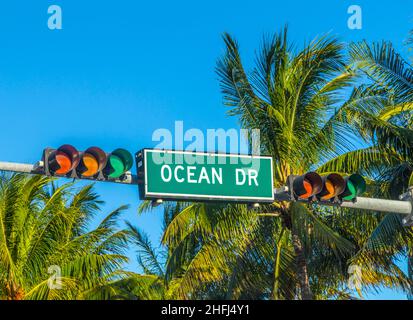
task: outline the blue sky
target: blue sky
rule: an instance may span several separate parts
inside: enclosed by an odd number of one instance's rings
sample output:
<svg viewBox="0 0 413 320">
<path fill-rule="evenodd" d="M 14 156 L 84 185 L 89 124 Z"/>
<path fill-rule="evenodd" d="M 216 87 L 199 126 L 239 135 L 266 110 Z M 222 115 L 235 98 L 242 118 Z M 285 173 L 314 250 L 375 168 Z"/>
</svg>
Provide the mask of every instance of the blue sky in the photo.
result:
<svg viewBox="0 0 413 320">
<path fill-rule="evenodd" d="M 236 120 L 226 117 L 214 69 L 216 60 L 223 52 L 222 32 L 226 31 L 238 38 L 246 65 L 251 64 L 263 34 L 277 32 L 284 24 L 288 23 L 292 40 L 298 45 L 326 32 L 337 35 L 345 42 L 366 39 L 370 41 L 391 40 L 399 51 L 408 55 L 403 43 L 413 25 L 413 2 L 407 0 L 379 1 L 246 1 L 147 1 L 125 0 L 109 1 L 51 0 L 25 0 L 17 1 L 5 0 L 0 2 L 0 99 L 1 119 L 0 160 L 32 163 L 39 160 L 44 147 L 70 143 L 81 149 L 94 145 L 109 151 L 120 146 L 134 152 L 144 147 L 152 147 L 156 144 L 151 138 L 153 131 L 159 128 L 173 129 L 175 120 L 183 120 L 185 128 L 232 128 L 237 126 Z M 106 203 L 105 210 L 109 211 L 125 203 L 132 205 L 124 217 L 148 232 L 155 245 L 159 242 L 161 231 L 161 215 L 157 211 L 137 217 L 138 193 L 136 187 L 101 183 L 95 187 Z M 347 8 L 354 4 L 361 5 L 363 12 L 363 30 L 347 29 Z M 50 5 L 60 5 L 63 11 L 63 30 L 49 30 L 47 26 L 47 10 Z M 375 298 L 404 298 L 400 293 L 385 291 Z M 130 268 L 136 268 L 136 264 L 132 262 Z"/>
</svg>

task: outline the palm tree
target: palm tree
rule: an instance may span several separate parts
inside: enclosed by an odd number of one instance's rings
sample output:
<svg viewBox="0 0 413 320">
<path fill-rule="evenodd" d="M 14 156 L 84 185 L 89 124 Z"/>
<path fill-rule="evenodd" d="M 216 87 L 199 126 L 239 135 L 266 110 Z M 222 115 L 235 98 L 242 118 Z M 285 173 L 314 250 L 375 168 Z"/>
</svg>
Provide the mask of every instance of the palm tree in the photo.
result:
<svg viewBox="0 0 413 320">
<path fill-rule="evenodd" d="M 142 274 L 134 274 L 123 281 L 122 285 L 129 294 L 130 299 L 140 299 L 149 300 L 174 299 L 179 298 L 176 288 L 171 280 L 171 272 L 166 263 L 170 258 L 172 251 L 167 245 L 159 248 L 155 248 L 149 239 L 148 235 L 142 230 L 141 230 L 127 221 L 128 231 L 130 235 L 131 243 L 134 247 L 136 251 L 136 258 L 139 265 L 143 272 Z M 163 219 L 164 225 L 164 230 L 185 205 L 177 203 L 165 203 Z M 151 201 L 144 201 L 138 211 L 142 213 L 151 209 Z M 176 268 L 172 273 L 180 272 Z"/>
<path fill-rule="evenodd" d="M 384 167 L 399 163 L 401 158 L 409 155 L 408 142 L 412 133 L 389 121 L 411 107 L 394 98 L 394 93 L 381 86 L 372 85 L 359 75 L 358 70 L 367 66 L 348 60 L 343 45 L 334 38 L 325 36 L 314 40 L 298 51 L 288 44 L 287 29 L 271 38 L 265 38 L 256 59 L 255 67 L 248 73 L 243 66 L 237 42 L 228 34 L 223 35 L 227 50 L 216 66 L 225 103 L 229 108 L 228 115 L 238 117 L 241 127 L 248 129 L 260 129 L 261 153 L 271 155 L 274 160 L 274 187 L 285 185 L 288 175 L 315 170 L 321 173 L 334 172 L 359 172 L 374 180 Z M 207 295 L 235 298 L 313 299 L 327 296 L 349 297 L 350 293 L 343 288 L 347 278 L 347 268 L 350 263 L 366 262 L 367 255 L 356 254 L 365 251 L 366 237 L 357 237 L 341 230 L 336 219 L 343 211 L 318 208 L 314 205 L 283 202 L 262 207 L 258 212 L 249 210 L 245 205 L 224 205 L 199 203 L 180 205 L 181 209 L 170 221 L 163 236 L 163 243 L 170 250 L 166 264 L 166 278 L 177 287 L 177 298 L 203 298 Z M 384 284 L 403 286 L 405 282 L 396 265 L 387 261 L 381 268 L 371 268 L 361 280 L 372 287 Z M 370 232 L 379 224 L 380 217 L 375 217 L 375 222 L 367 227 Z"/>
<path fill-rule="evenodd" d="M 19 174 L 0 176 L 0 299 L 14 300 L 29 299 L 103 299 L 116 297 L 116 286 L 111 286 L 126 275 L 121 268 L 127 260 L 123 253 L 127 238 L 127 231 L 117 229 L 118 217 L 127 206 L 122 206 L 106 216 L 96 228 L 89 231 L 89 225 L 93 217 L 100 212 L 101 202 L 90 184 L 79 189 L 74 187 L 73 183 L 67 183 L 57 187 L 51 178 L 39 176 L 30 176 Z"/>
<path fill-rule="evenodd" d="M 350 51 L 351 59 L 361 72 L 372 81 L 374 85 L 389 92 L 396 106 L 385 111 L 381 120 L 387 122 L 385 130 L 376 134 L 376 139 L 390 150 L 396 151 L 400 156 L 399 160 L 383 169 L 378 176 L 377 180 L 381 182 L 387 195 L 395 199 L 409 187 L 413 185 L 413 163 L 412 159 L 413 135 L 412 111 L 413 107 L 413 68 L 401 55 L 396 52 L 391 43 L 386 42 L 369 44 L 362 42 L 351 46 Z M 381 265 L 391 257 L 408 257 L 408 275 L 411 288 L 413 283 L 413 253 L 412 248 L 413 233 L 411 228 L 403 227 L 401 217 L 397 215 L 388 215 L 382 219 L 369 240 L 370 246 L 370 260 L 381 261 Z M 412 297 L 412 288 L 407 296 Z"/>
<path fill-rule="evenodd" d="M 161 260 L 163 255 L 165 254 L 165 251 L 158 252 L 153 246 L 148 236 L 144 231 L 139 229 L 128 222 L 127 224 L 131 236 L 132 244 L 136 246 L 137 260 L 144 273 L 142 274 L 135 274 L 124 281 L 123 285 L 129 293 L 131 299 L 148 300 L 160 300 L 168 298 L 168 290 L 165 279 L 165 274 L 164 265 Z"/>
</svg>

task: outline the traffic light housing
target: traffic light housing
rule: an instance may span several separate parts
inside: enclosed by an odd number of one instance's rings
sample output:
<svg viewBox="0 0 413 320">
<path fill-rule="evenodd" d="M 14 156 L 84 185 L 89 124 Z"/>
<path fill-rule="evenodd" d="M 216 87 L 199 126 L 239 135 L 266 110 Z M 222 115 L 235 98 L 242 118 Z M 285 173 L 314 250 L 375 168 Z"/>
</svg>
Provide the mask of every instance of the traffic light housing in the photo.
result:
<svg viewBox="0 0 413 320">
<path fill-rule="evenodd" d="M 116 180 L 122 180 L 126 172 L 130 170 L 133 164 L 133 159 L 131 154 L 125 149 L 117 149 L 110 153 L 108 153 L 97 147 L 91 147 L 83 151 L 79 151 L 73 146 L 66 144 L 56 149 L 50 148 L 46 148 L 43 152 L 43 163 L 45 175 L 81 179 L 85 179 L 105 181 Z"/>
<path fill-rule="evenodd" d="M 311 201 L 339 203 L 345 201 L 356 201 L 357 197 L 364 193 L 366 190 L 366 183 L 364 178 L 358 174 L 353 174 L 349 176 L 343 176 L 336 173 L 332 173 L 324 175 L 320 175 L 315 172 L 308 172 L 302 175 L 290 175 L 287 179 L 287 185 L 291 200 L 312 202 Z"/>
</svg>

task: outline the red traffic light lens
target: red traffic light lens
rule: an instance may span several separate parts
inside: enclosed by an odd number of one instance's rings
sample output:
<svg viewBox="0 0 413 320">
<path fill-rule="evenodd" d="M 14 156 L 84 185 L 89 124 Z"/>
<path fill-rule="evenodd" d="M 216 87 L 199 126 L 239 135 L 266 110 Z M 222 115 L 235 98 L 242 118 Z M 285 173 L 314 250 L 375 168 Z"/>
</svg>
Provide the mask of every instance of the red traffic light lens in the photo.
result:
<svg viewBox="0 0 413 320">
<path fill-rule="evenodd" d="M 305 199 L 309 198 L 312 194 L 312 192 L 313 188 L 311 183 L 308 179 L 304 179 L 303 181 L 303 185 L 305 192 L 304 194 L 298 198 Z"/>
<path fill-rule="evenodd" d="M 61 151 L 57 151 L 55 157 L 56 160 L 60 168 L 55 171 L 57 174 L 67 174 L 70 170 L 72 163 L 72 162 L 69 156 L 65 153 Z"/>
<path fill-rule="evenodd" d="M 63 145 L 57 149 L 52 160 L 49 164 L 49 168 L 57 174 L 62 175 L 68 174 L 72 170 L 78 165 L 80 160 L 79 153 L 73 146 L 69 145 Z"/>
<path fill-rule="evenodd" d="M 298 197 L 298 198 L 303 200 L 311 197 L 320 192 L 322 187 L 322 179 L 317 173 L 313 172 L 310 172 L 298 177 L 294 180 L 293 186 L 294 192 Z"/>
</svg>

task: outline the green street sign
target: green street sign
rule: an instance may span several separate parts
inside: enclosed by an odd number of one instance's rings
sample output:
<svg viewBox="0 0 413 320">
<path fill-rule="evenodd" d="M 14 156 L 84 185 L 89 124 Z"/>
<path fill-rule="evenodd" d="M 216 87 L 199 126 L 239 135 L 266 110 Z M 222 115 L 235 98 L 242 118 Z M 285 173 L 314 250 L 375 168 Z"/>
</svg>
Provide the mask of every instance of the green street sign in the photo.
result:
<svg viewBox="0 0 413 320">
<path fill-rule="evenodd" d="M 274 201 L 273 182 L 273 166 L 271 157 L 245 155 L 206 153 L 150 149 L 143 149 L 136 154 L 138 177 L 144 181 L 140 186 L 140 199 L 162 199 L 169 200 L 243 202 L 257 203 Z"/>
</svg>

